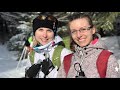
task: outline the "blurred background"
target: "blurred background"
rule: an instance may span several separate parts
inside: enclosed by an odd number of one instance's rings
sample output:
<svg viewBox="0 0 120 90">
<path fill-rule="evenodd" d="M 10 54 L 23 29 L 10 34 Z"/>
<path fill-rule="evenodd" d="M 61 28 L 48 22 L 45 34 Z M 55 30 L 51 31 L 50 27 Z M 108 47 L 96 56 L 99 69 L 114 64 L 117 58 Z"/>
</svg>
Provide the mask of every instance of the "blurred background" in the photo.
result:
<svg viewBox="0 0 120 90">
<path fill-rule="evenodd" d="M 9 74 L 7 73 L 13 69 L 15 69 L 18 62 L 15 61 L 17 61 L 21 58 L 20 57 L 23 50 L 25 41 L 31 36 L 32 32 L 32 22 L 35 17 L 42 13 L 50 14 L 56 17 L 59 21 L 58 34 L 62 37 L 65 44 L 67 49 L 69 49 L 69 33 L 67 25 L 69 18 L 70 17 L 74 15 L 78 15 L 81 13 L 86 13 L 90 15 L 92 17 L 93 21 L 97 28 L 97 32 L 101 35 L 102 39 L 108 47 L 108 49 L 112 51 L 115 55 L 119 63 L 120 63 L 120 12 L 0 12 L 0 69 L 0 77 L 9 77 L 11 76 L 10 72 Z M 15 75 L 18 76 L 18 74 Z M 14 70 L 13 72 L 15 72 Z"/>
<path fill-rule="evenodd" d="M 89 14 L 92 18 L 94 23 L 96 26 L 98 31 L 101 35 L 102 37 L 111 36 L 119 36 L 120 34 L 120 12 L 0 12 L 0 42 L 2 45 L 6 43 L 7 45 L 8 50 L 10 50 L 21 51 L 23 48 L 23 43 L 30 35 L 32 31 L 32 21 L 35 17 L 41 13 L 51 14 L 56 17 L 57 17 L 59 21 L 59 25 L 58 34 L 62 37 L 63 37 L 66 44 L 66 47 L 69 48 L 69 44 L 68 43 L 69 41 L 67 37 L 69 37 L 67 27 L 67 25 L 66 25 L 70 16 L 74 15 L 78 15 L 80 13 L 85 13 Z"/>
</svg>

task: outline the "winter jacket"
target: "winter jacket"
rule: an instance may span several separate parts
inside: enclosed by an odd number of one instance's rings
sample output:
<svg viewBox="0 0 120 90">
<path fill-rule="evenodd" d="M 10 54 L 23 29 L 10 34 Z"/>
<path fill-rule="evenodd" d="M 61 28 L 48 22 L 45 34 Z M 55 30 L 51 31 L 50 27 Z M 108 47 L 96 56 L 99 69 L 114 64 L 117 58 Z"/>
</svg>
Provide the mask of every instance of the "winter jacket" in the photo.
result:
<svg viewBox="0 0 120 90">
<path fill-rule="evenodd" d="M 75 52 L 72 57 L 70 69 L 69 69 L 67 77 L 65 73 L 63 63 L 61 66 L 58 72 L 57 78 L 75 78 L 77 74 L 77 72 L 74 67 L 75 62 L 76 63 L 80 63 L 82 70 L 84 73 L 86 78 L 100 78 L 97 68 L 96 63 L 97 59 L 99 55 L 102 51 L 103 49 L 107 49 L 106 45 L 99 39 L 101 38 L 97 39 L 96 39 L 93 41 L 87 46 L 82 48 L 78 46 L 75 47 Z M 106 78 L 118 78 L 118 73 L 119 75 L 118 70 L 119 66 L 116 59 L 114 55 L 113 54 L 111 55 L 110 56 L 108 60 L 106 75 Z M 78 68 L 77 66 L 76 68 Z"/>
<path fill-rule="evenodd" d="M 47 53 L 49 54 L 49 58 L 52 62 L 52 57 L 55 49 L 58 45 L 56 43 L 58 43 L 62 41 L 62 40 L 63 39 L 58 36 L 56 36 L 54 41 L 55 43 L 56 45 L 54 46 L 50 45 L 48 48 L 48 52 Z M 42 62 L 45 58 L 46 60 L 45 54 L 44 56 L 44 51 L 43 51 L 39 53 L 37 52 L 35 52 L 34 56 L 34 60 L 33 64 L 35 64 L 39 62 Z M 73 52 L 71 52 L 71 51 L 66 48 L 63 48 L 61 52 L 60 58 L 61 64 L 62 64 L 64 57 L 65 56 Z M 49 75 L 48 74 L 47 78 L 56 78 L 58 70 L 58 67 L 55 66 L 55 69 L 51 71 Z M 41 72 L 39 72 L 39 78 L 43 78 L 43 73 Z M 30 56 L 29 59 L 29 65 L 26 67 L 30 67 L 32 64 L 30 60 Z M 30 54 L 29 53 L 29 55 L 30 55 Z"/>
</svg>

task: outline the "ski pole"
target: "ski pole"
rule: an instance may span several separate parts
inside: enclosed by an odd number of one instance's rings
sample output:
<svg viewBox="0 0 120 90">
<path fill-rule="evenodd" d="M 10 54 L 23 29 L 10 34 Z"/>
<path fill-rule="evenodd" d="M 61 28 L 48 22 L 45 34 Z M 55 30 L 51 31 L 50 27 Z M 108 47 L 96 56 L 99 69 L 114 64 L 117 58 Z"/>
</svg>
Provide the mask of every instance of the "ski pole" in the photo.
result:
<svg viewBox="0 0 120 90">
<path fill-rule="evenodd" d="M 18 63 L 16 69 L 17 70 L 20 63 L 24 55 L 26 48 L 25 46 L 24 48 L 21 55 Z"/>
</svg>

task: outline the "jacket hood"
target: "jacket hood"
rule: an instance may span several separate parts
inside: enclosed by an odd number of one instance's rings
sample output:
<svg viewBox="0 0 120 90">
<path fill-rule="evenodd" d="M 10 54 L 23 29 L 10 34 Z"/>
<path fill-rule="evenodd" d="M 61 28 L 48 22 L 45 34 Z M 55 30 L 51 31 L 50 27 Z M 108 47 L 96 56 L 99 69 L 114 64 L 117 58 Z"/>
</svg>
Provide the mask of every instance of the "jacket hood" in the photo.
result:
<svg viewBox="0 0 120 90">
<path fill-rule="evenodd" d="M 96 34 L 97 36 L 90 44 L 84 47 L 80 47 L 77 45 L 75 45 L 75 50 L 76 52 L 80 50 L 81 51 L 85 51 L 83 50 L 88 51 L 89 51 L 93 49 L 103 49 L 101 50 L 106 49 L 108 49 L 104 42 L 102 41 L 100 35 L 98 34 Z"/>
<path fill-rule="evenodd" d="M 88 48 L 92 48 L 101 49 L 108 49 L 104 42 L 101 40 L 101 36 L 99 34 L 95 34 L 97 35 L 97 39 L 96 37 L 90 44 L 89 46 L 88 44 Z"/>
</svg>

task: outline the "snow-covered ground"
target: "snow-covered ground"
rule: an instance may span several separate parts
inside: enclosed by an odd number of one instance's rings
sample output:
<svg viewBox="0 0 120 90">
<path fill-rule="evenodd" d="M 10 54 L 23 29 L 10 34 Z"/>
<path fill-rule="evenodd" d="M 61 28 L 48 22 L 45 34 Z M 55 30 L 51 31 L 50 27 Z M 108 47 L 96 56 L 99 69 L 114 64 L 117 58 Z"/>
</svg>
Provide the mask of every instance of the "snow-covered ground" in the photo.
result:
<svg viewBox="0 0 120 90">
<path fill-rule="evenodd" d="M 19 78 L 21 76 L 18 72 L 17 70 L 16 72 L 16 69 L 18 62 L 16 59 L 17 59 L 16 54 L 16 52 L 11 51 L 11 52 L 7 50 L 6 45 L 0 45 L 0 78 Z M 117 37 L 115 36 L 112 37 L 108 37 L 102 38 L 102 39 L 111 51 L 113 51 L 115 56 L 116 56 L 117 59 L 120 64 L 120 51 L 117 39 Z"/>
<path fill-rule="evenodd" d="M 117 59 L 118 60 L 120 60 L 120 47 L 118 43 L 118 37 L 114 36 L 109 36 L 111 37 L 105 37 L 101 39 L 105 42 L 105 43 L 109 50 L 113 52 Z"/>
<path fill-rule="evenodd" d="M 18 64 L 17 55 L 18 52 L 14 51 L 8 51 L 7 46 L 5 45 L 0 45 L 0 78 L 18 78 L 23 77 L 23 73 L 20 72 L 22 71 L 16 70 Z"/>
<path fill-rule="evenodd" d="M 17 64 L 16 58 L 17 59 L 15 56 L 16 52 L 11 51 L 13 52 L 11 52 L 7 50 L 6 45 L 0 45 L 0 78 L 5 77 L 6 77 L 6 78 L 10 76 L 7 76 L 7 72 L 9 72 L 14 69 L 15 69 L 15 68 Z"/>
</svg>

